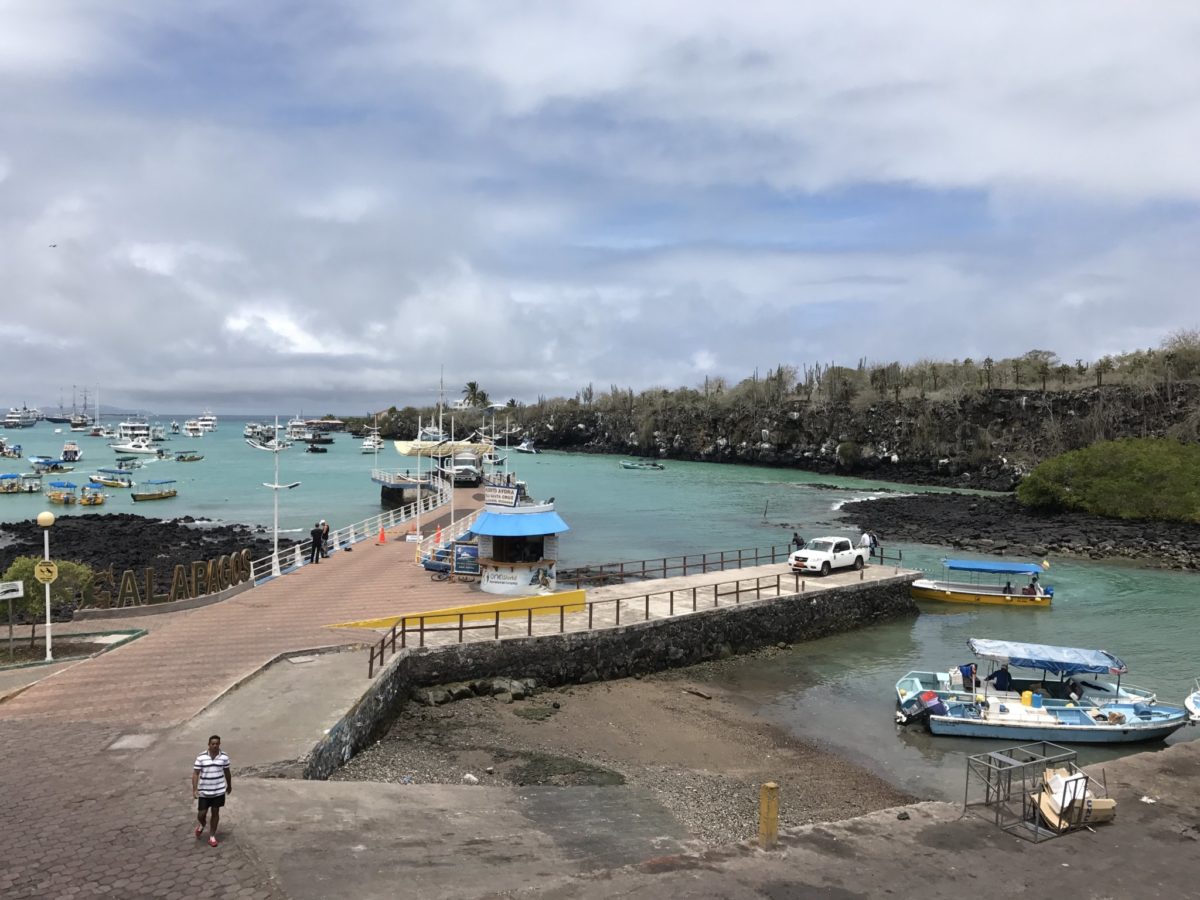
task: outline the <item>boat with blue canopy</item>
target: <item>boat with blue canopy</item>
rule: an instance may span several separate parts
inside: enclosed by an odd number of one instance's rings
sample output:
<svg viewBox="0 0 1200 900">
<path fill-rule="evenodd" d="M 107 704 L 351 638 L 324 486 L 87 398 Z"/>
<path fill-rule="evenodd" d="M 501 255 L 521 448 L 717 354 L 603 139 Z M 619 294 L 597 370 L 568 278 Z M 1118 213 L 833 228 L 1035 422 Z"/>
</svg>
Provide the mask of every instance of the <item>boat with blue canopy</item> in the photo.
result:
<svg viewBox="0 0 1200 900">
<path fill-rule="evenodd" d="M 909 672 L 896 683 L 899 724 L 923 723 L 936 735 L 1064 743 L 1125 743 L 1163 739 L 1190 722 L 1187 709 L 1156 703 L 1153 692 L 1121 685 L 1120 677 L 1128 671 L 1124 662 L 1108 651 L 973 638 L 967 644 L 977 657 L 991 662 L 993 670 L 986 679 L 978 680 L 973 663 L 947 673 Z M 1040 673 L 1026 677 L 1011 676 L 1008 666 Z"/>
<path fill-rule="evenodd" d="M 50 503 L 61 505 L 72 505 L 76 503 L 78 499 L 76 493 L 77 487 L 74 483 L 63 481 L 52 481 L 47 485 L 46 496 Z"/>
<path fill-rule="evenodd" d="M 89 475 L 89 481 L 94 484 L 112 488 L 131 488 L 135 485 L 128 471 L 115 468 L 99 468 L 95 474 Z"/>
<path fill-rule="evenodd" d="M 176 482 L 172 479 L 150 479 L 142 482 L 140 486 L 132 491 L 130 496 L 133 502 L 168 499 L 177 496 L 177 491 L 173 486 Z"/>
<path fill-rule="evenodd" d="M 1043 571 L 1049 568 L 1049 562 L 1006 562 L 1002 561 L 942 559 L 944 572 L 941 578 L 919 578 L 910 585 L 910 594 L 915 600 L 1040 608 L 1049 608 L 1054 598 L 1054 587 L 1041 584 L 1040 577 Z M 1023 581 L 1026 577 L 1029 582 L 1015 587 L 1012 580 Z"/>
</svg>

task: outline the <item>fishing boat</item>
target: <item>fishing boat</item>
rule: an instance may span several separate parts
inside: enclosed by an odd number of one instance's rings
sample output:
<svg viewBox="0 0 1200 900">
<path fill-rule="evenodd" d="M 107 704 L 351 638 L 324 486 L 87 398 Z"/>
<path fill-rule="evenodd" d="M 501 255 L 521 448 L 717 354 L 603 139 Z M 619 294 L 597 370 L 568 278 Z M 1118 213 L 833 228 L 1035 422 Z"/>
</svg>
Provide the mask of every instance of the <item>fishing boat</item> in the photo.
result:
<svg viewBox="0 0 1200 900">
<path fill-rule="evenodd" d="M 134 502 L 167 499 L 177 496 L 177 491 L 173 486 L 176 482 L 171 479 L 151 479 L 144 482 L 130 493 L 131 498 Z"/>
<path fill-rule="evenodd" d="M 21 481 L 21 475 L 18 473 L 8 473 L 4 474 L 0 474 L 0 494 L 16 494 L 22 492 Z"/>
<path fill-rule="evenodd" d="M 99 487 L 91 485 L 85 485 L 81 487 L 81 492 L 78 503 L 82 506 L 96 506 L 104 504 L 108 495 L 103 492 Z"/>
<path fill-rule="evenodd" d="M 629 470 L 663 470 L 665 466 L 652 460 L 638 460 L 634 461 L 622 460 L 620 463 L 621 468 Z"/>
<path fill-rule="evenodd" d="M 309 444 L 306 448 L 305 452 L 312 453 L 328 453 L 327 447 L 314 444 Z"/>
<path fill-rule="evenodd" d="M 528 454 L 536 454 L 540 452 L 534 445 L 534 440 L 527 438 L 519 444 L 511 449 L 516 452 Z"/>
<path fill-rule="evenodd" d="M 75 492 L 77 487 L 74 483 L 62 481 L 53 481 L 48 484 L 46 494 L 48 501 L 53 504 L 64 505 L 72 505 L 76 503 L 78 498 Z"/>
<path fill-rule="evenodd" d="M 924 578 L 911 582 L 910 593 L 913 599 L 931 601 L 991 605 L 1049 608 L 1054 596 L 1054 587 L 1040 584 L 1040 573 L 1050 565 L 1046 562 L 996 562 L 985 560 L 967 560 L 943 559 L 944 576 L 940 579 Z M 1029 583 L 1019 588 L 1012 586 L 1012 578 L 1030 577 Z M 952 573 L 971 573 L 966 580 L 953 578 Z M 993 576 L 989 583 L 979 576 Z"/>
<path fill-rule="evenodd" d="M 73 440 L 67 440 L 64 444 L 61 452 L 60 457 L 64 462 L 72 463 L 81 461 L 83 456 L 82 451 L 77 442 Z"/>
<path fill-rule="evenodd" d="M 203 460 L 204 458 L 203 454 L 191 450 L 177 451 L 174 457 L 176 462 L 193 462 Z"/>
<path fill-rule="evenodd" d="M 101 468 L 95 474 L 89 475 L 89 482 L 109 488 L 132 488 L 134 484 L 128 471 L 122 469 L 106 468 Z"/>
<path fill-rule="evenodd" d="M 956 692 L 929 687 L 928 673 L 910 672 L 896 683 L 898 723 L 924 723 L 933 735 L 1001 739 L 1025 743 L 1041 741 L 1060 743 L 1125 743 L 1162 740 L 1189 722 L 1187 709 L 1138 699 L 1121 686 L 1119 677 L 1128 671 L 1124 662 L 1106 651 L 974 638 L 967 642 L 977 657 L 991 661 L 994 666 L 1010 666 L 1041 671 L 1043 681 L 1016 679 L 1005 691 L 993 692 L 984 680 L 982 689 L 972 685 Z M 1116 676 L 1117 680 L 1107 691 L 1097 691 L 1097 676 Z M 1044 677 L 1057 674 L 1058 685 Z"/>
<path fill-rule="evenodd" d="M 115 464 L 118 469 L 124 471 L 130 471 L 142 467 L 142 462 L 137 456 L 129 455 L 122 455 L 115 458 Z"/>
</svg>

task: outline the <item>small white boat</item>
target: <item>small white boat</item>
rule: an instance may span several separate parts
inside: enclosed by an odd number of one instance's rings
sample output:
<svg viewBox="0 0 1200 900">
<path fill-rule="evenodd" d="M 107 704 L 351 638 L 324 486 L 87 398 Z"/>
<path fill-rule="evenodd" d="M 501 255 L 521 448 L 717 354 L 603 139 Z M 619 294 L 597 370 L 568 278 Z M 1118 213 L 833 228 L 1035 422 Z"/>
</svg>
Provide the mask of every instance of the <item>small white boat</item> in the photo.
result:
<svg viewBox="0 0 1200 900">
<path fill-rule="evenodd" d="M 665 466 L 653 460 L 637 460 L 633 461 L 623 460 L 619 463 L 622 469 L 631 470 L 664 470 Z"/>
<path fill-rule="evenodd" d="M 61 453 L 61 459 L 65 462 L 73 463 L 81 461 L 83 456 L 82 451 L 77 442 L 73 440 L 67 440 L 64 444 Z"/>
<path fill-rule="evenodd" d="M 540 452 L 534 445 L 534 441 L 527 438 L 515 447 L 511 448 L 516 452 L 528 454 L 536 454 Z"/>
<path fill-rule="evenodd" d="M 1187 697 L 1184 702 L 1185 707 L 1188 711 L 1192 722 L 1200 725 L 1200 678 L 1196 678 L 1194 689 Z"/>
<path fill-rule="evenodd" d="M 187 419 L 184 424 L 182 430 L 183 435 L 187 437 L 194 438 L 202 437 L 205 431 L 197 419 Z"/>
<path fill-rule="evenodd" d="M 371 432 L 363 439 L 361 447 L 361 452 L 365 454 L 372 454 L 384 449 L 385 443 L 381 436 L 376 432 Z"/>
</svg>

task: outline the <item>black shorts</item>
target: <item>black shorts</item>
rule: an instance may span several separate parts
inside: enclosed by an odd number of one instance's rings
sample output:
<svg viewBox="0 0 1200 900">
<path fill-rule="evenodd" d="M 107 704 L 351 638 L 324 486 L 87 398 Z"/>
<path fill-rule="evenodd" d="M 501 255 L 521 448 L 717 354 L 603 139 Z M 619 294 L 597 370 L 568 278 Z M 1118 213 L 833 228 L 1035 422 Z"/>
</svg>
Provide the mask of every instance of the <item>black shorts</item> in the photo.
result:
<svg viewBox="0 0 1200 900">
<path fill-rule="evenodd" d="M 225 794 L 210 797 L 202 796 L 198 797 L 198 811 L 203 812 L 210 808 L 220 808 L 224 806 L 225 802 Z"/>
</svg>

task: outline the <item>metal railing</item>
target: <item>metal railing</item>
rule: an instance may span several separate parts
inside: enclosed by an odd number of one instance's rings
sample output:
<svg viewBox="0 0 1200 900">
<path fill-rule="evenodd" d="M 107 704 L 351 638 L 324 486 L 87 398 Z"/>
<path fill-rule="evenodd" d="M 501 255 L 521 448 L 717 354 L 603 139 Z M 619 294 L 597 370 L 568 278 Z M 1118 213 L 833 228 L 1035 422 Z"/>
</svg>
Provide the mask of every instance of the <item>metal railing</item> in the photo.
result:
<svg viewBox="0 0 1200 900">
<path fill-rule="evenodd" d="M 409 635 L 414 635 L 417 647 L 425 647 L 428 635 L 450 634 L 456 637 L 455 643 L 463 643 L 467 634 L 477 631 L 488 631 L 487 638 L 501 639 L 501 618 L 518 618 L 514 613 L 525 613 L 524 635 L 518 632 L 513 636 L 532 636 L 534 632 L 534 613 L 550 614 L 557 612 L 557 630 L 549 633 L 564 633 L 567 629 L 567 616 L 579 617 L 577 631 L 592 630 L 599 627 L 619 627 L 623 621 L 648 621 L 651 617 L 651 602 L 655 597 L 656 618 L 668 618 L 705 609 L 718 607 L 724 602 L 739 606 L 743 599 L 761 599 L 764 595 L 778 597 L 802 594 L 807 590 L 806 581 L 797 574 L 779 573 L 685 588 L 595 600 L 576 600 L 509 608 L 492 612 L 463 612 L 404 616 L 370 648 L 368 678 L 373 677 L 376 668 L 382 668 L 389 652 L 394 653 L 409 646 Z M 490 621 L 473 623 L 484 616 L 491 616 Z M 865 570 L 859 570 L 859 581 L 865 580 Z"/>
<path fill-rule="evenodd" d="M 791 551 L 791 544 L 783 547 L 751 548 L 633 561 L 608 563 L 561 570 L 558 575 L 558 582 L 573 584 L 578 587 L 588 584 L 623 582 L 627 579 L 653 579 L 761 565 L 769 563 L 786 562 Z"/>
<path fill-rule="evenodd" d="M 452 541 L 469 531 L 484 509 L 478 509 L 441 529 L 440 544 L 438 540 L 439 536 L 437 532 L 419 541 L 416 558 L 418 562 L 429 557 L 438 546 Z"/>
<path fill-rule="evenodd" d="M 419 510 L 421 515 L 448 505 L 452 488 L 443 484 L 436 494 L 423 497 L 418 501 L 400 508 L 389 510 L 330 532 L 328 551 L 332 553 L 364 540 L 377 538 L 380 530 L 394 527 L 416 519 Z M 251 566 L 251 578 L 256 584 L 266 580 L 295 570 L 307 564 L 311 553 L 312 539 L 308 538 L 274 554 L 252 561 Z"/>
</svg>

